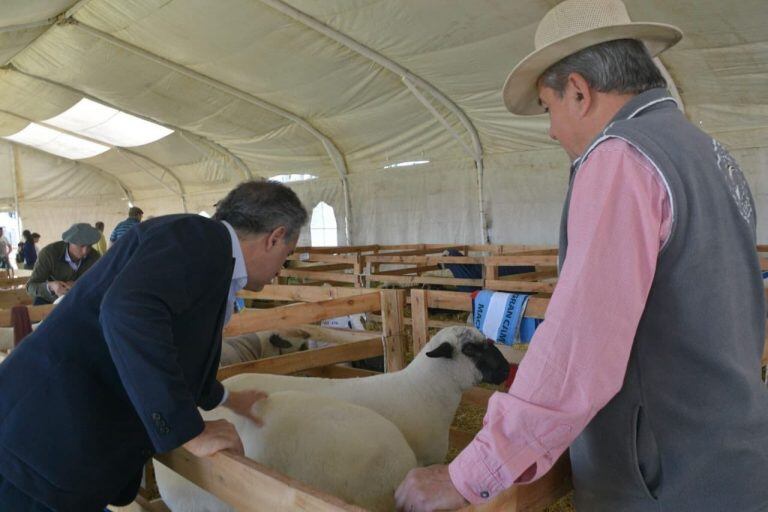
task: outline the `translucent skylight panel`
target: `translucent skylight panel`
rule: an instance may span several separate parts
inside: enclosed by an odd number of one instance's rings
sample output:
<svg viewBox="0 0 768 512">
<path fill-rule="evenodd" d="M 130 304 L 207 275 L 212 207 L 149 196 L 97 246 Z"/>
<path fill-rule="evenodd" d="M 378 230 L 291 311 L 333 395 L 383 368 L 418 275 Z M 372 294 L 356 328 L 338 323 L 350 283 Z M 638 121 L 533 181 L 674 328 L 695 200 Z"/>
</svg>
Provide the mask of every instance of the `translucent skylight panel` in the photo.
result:
<svg viewBox="0 0 768 512">
<path fill-rule="evenodd" d="M 309 174 L 285 174 L 281 175 L 277 175 L 269 178 L 270 181 L 275 181 L 283 183 L 309 180 L 318 178 L 317 176 Z"/>
<path fill-rule="evenodd" d="M 27 127 L 13 135 L 4 138 L 48 152 L 69 159 L 83 159 L 93 157 L 110 149 L 109 147 L 49 128 L 31 122 Z"/>
<path fill-rule="evenodd" d="M 174 132 L 170 129 L 84 98 L 65 112 L 46 121 L 46 123 L 73 132 L 116 146 L 127 147 L 139 146 L 153 142 Z"/>
<path fill-rule="evenodd" d="M 431 161 L 427 160 L 415 160 L 413 161 L 408 161 L 391 164 L 385 165 L 384 169 L 404 167 L 427 164 Z"/>
</svg>

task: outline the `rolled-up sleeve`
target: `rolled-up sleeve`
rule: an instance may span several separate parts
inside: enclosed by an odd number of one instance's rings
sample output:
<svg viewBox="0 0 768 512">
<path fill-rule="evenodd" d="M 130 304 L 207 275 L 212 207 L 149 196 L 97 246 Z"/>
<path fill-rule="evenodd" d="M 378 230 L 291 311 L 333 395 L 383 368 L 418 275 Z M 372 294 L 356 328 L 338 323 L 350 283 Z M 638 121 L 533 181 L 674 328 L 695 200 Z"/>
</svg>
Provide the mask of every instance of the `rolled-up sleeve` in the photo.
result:
<svg viewBox="0 0 768 512">
<path fill-rule="evenodd" d="M 546 314 L 546 319 L 538 329 L 520 366 L 516 379 L 508 393 L 496 393 L 491 398 L 481 431 L 450 465 L 449 470 L 454 485 L 470 502 L 479 502 L 492 497 L 516 482 L 529 482 L 545 474 L 602 407 L 621 389 L 634 338 L 652 282 L 660 248 L 669 235 L 672 215 L 671 201 L 658 173 L 649 161 L 625 142 L 616 139 L 604 142 L 592 152 L 576 175 L 569 209 L 567 257 Z"/>
</svg>

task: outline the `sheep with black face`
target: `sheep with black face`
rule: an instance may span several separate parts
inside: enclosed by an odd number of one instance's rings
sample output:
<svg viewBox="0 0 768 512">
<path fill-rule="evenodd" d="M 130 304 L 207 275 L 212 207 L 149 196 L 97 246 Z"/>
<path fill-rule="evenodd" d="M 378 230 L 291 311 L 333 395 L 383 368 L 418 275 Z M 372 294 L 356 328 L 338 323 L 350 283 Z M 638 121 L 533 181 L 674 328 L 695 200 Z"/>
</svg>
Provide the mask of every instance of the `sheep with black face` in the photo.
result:
<svg viewBox="0 0 768 512">
<path fill-rule="evenodd" d="M 223 338 L 220 361 L 220 366 L 226 366 L 285 354 L 308 349 L 309 333 L 301 329 L 285 329 L 287 330 L 264 331 Z"/>
<path fill-rule="evenodd" d="M 509 371 L 509 364 L 499 350 L 476 328 L 457 326 L 444 329 L 437 333 L 411 363 L 401 371 L 369 377 L 346 379 L 309 378 L 263 374 L 242 374 L 227 379 L 222 383 L 230 390 L 259 390 L 271 393 L 295 391 L 324 396 L 370 409 L 395 425 L 402 434 L 415 455 L 418 466 L 424 466 L 444 462 L 448 449 L 449 429 L 463 392 L 481 382 L 496 384 L 504 383 Z M 163 497 L 199 495 L 201 504 L 212 497 L 159 464 L 156 469 L 159 488 Z M 304 454 L 293 451 L 285 455 L 306 460 Z M 217 417 L 217 410 L 202 413 L 205 419 Z M 295 425 L 310 435 L 311 425 Z M 267 413 L 262 418 L 266 424 L 271 420 Z M 354 457 L 354 454 L 339 454 L 340 457 Z M 375 437 L 369 436 L 372 442 L 376 442 Z M 174 510 L 172 503 L 167 504 Z"/>
</svg>

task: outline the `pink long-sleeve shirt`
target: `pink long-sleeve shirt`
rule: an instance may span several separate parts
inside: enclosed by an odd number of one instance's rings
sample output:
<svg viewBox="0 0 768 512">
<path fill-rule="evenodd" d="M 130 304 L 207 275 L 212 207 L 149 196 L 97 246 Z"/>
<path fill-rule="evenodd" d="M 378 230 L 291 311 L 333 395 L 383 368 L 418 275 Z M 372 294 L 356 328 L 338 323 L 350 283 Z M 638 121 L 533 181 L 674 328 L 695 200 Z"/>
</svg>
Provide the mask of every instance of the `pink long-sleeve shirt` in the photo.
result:
<svg viewBox="0 0 768 512">
<path fill-rule="evenodd" d="M 482 430 L 448 467 L 452 482 L 465 498 L 474 503 L 488 499 L 517 482 L 534 480 L 544 475 L 601 408 L 621 390 L 634 338 L 654 276 L 658 254 L 670 234 L 673 206 L 660 176 L 650 161 L 622 139 L 609 139 L 598 146 L 589 154 L 576 175 L 569 209 L 567 257 L 546 314 L 546 320 L 537 330 L 508 393 L 495 393 L 490 399 Z"/>
</svg>

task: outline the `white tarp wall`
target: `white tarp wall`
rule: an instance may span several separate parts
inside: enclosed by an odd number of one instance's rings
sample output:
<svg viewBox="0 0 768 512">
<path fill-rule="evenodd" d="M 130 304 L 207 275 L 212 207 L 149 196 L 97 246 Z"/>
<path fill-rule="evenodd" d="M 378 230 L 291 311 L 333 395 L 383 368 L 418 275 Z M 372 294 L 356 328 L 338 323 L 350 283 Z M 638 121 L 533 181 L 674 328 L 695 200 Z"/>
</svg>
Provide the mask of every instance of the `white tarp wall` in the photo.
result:
<svg viewBox="0 0 768 512">
<path fill-rule="evenodd" d="M 308 172 L 320 179 L 291 184 L 310 210 L 321 200 L 335 208 L 340 243 L 345 243 L 345 196 L 341 177 L 346 177 L 351 205 L 352 243 L 481 242 L 476 168 L 471 153 L 478 141 L 485 167 L 484 205 L 492 243 L 555 243 L 568 172 L 567 158 L 548 137 L 546 117 L 520 118 L 509 115 L 501 104 L 500 89 L 509 70 L 532 49 L 535 26 L 554 1 L 439 0 L 371 2 L 367 0 L 85 0 L 5 0 L 0 15 L 0 97 L 0 136 L 14 134 L 32 121 L 43 121 L 61 113 L 85 97 L 158 122 L 174 130 L 172 135 L 126 152 L 113 149 L 70 167 L 60 163 L 40 165 L 37 157 L 20 158 L 21 208 L 25 221 L 48 240 L 70 222 L 104 220 L 124 218 L 126 192 L 108 176 L 118 178 L 147 216 L 182 211 L 212 213 L 212 205 L 244 177 Z M 664 2 L 625 0 L 632 19 L 671 23 L 681 27 L 686 38 L 661 58 L 681 93 L 689 119 L 730 147 L 751 183 L 757 202 L 759 241 L 768 242 L 768 41 L 766 0 L 683 0 Z M 10 161 L 5 147 L 0 147 L 0 208 L 9 208 Z M 423 159 L 432 161 L 426 165 L 384 170 L 386 164 Z M 44 23 L 74 7 L 65 23 Z M 325 26 L 326 31 L 313 25 L 304 14 Z M 426 98 L 428 109 L 408 85 Z M 353 43 L 362 44 L 374 54 L 361 51 Z"/>
</svg>

